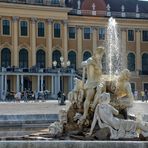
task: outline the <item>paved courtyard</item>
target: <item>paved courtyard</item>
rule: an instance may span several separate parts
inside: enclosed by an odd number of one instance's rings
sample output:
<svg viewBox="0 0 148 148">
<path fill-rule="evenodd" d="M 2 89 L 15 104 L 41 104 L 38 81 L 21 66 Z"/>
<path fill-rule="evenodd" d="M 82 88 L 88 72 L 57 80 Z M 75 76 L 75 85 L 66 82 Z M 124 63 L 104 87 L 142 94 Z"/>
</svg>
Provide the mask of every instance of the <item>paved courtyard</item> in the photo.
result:
<svg viewBox="0 0 148 148">
<path fill-rule="evenodd" d="M 9 102 L 11 103 L 5 102 L 1 102 L 0 105 L 0 115 L 16 115 L 33 114 L 56 114 L 58 113 L 60 109 L 64 108 L 68 108 L 69 104 L 69 102 L 66 102 L 66 105 L 61 105 L 63 106 L 58 105 L 58 101 L 56 100 L 53 101 L 49 100 L 51 101 L 41 102 L 19 102 Z M 135 101 L 132 109 L 130 109 L 130 112 L 133 113 L 137 113 L 148 114 L 148 103 L 139 101 Z"/>
<path fill-rule="evenodd" d="M 65 108 L 67 108 L 69 103 L 67 101 L 66 104 L 68 105 L 58 105 L 58 101 L 57 100 L 53 101 L 49 100 L 51 101 L 41 102 L 13 102 L 7 103 L 9 102 L 1 102 L 0 105 L 0 115 L 17 115 L 34 114 L 56 114 L 58 113 L 60 109 Z"/>
</svg>

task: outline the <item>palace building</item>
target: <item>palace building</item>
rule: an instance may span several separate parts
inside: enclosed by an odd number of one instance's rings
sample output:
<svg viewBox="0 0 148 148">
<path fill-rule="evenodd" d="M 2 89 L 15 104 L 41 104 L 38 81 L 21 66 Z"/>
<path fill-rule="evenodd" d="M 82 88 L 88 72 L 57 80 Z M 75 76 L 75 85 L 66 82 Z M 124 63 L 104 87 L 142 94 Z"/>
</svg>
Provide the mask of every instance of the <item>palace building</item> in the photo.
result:
<svg viewBox="0 0 148 148">
<path fill-rule="evenodd" d="M 126 62 L 125 68 L 128 68 L 132 73 L 132 77 L 131 82 L 133 91 L 136 90 L 140 91 L 148 88 L 148 1 L 144 0 L 0 0 L 0 78 L 1 82 L 0 87 L 1 96 L 2 94 L 6 95 L 7 92 L 15 92 L 22 91 L 25 89 L 33 91 L 37 90 L 38 91 L 49 90 L 54 97 L 61 90 L 66 93 L 73 88 L 73 78 L 81 72 L 81 62 L 89 58 L 97 46 L 105 45 L 106 41 L 106 31 L 109 17 L 115 17 L 120 30 L 122 55 Z"/>
</svg>

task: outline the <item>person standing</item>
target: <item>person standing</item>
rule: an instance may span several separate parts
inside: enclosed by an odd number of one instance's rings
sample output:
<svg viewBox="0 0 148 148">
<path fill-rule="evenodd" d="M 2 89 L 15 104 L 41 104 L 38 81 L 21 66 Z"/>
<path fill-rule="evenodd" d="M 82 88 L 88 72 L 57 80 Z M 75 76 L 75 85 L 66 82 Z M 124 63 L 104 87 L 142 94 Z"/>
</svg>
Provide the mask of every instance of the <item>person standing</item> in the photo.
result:
<svg viewBox="0 0 148 148">
<path fill-rule="evenodd" d="M 144 93 L 145 98 L 144 96 L 145 99 L 144 99 L 147 103 L 148 97 L 148 90 L 146 88 L 144 92 L 145 94 Z"/>
<path fill-rule="evenodd" d="M 134 94 L 135 100 L 138 100 L 138 91 L 136 90 L 135 89 Z"/>
<path fill-rule="evenodd" d="M 39 100 L 38 99 L 38 93 L 37 89 L 34 93 L 35 101 Z"/>
<path fill-rule="evenodd" d="M 142 103 L 144 101 L 145 93 L 142 89 L 141 94 Z"/>
<path fill-rule="evenodd" d="M 24 95 L 24 101 L 27 102 L 27 92 L 25 88 Z"/>
</svg>

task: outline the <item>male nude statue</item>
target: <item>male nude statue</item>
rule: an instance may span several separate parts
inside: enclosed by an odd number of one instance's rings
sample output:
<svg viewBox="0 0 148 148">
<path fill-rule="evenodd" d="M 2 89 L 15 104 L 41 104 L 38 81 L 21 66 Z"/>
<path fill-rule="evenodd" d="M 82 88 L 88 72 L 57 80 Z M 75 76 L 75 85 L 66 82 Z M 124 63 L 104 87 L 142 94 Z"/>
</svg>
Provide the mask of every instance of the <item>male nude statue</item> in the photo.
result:
<svg viewBox="0 0 148 148">
<path fill-rule="evenodd" d="M 100 80 L 102 73 L 102 57 L 105 51 L 106 50 L 102 47 L 98 47 L 95 52 L 94 52 L 92 57 L 91 57 L 87 60 L 83 62 L 82 63 L 83 68 L 86 68 L 87 74 L 87 80 L 85 84 L 84 85 L 85 92 L 86 94 L 85 93 L 86 98 L 84 104 L 84 112 L 82 118 L 80 119 L 80 123 L 83 123 L 85 120 L 88 114 L 88 112 L 90 105 L 91 102 L 94 101 L 94 97 L 96 93 L 96 89 L 98 85 L 99 87 L 100 81 Z"/>
</svg>

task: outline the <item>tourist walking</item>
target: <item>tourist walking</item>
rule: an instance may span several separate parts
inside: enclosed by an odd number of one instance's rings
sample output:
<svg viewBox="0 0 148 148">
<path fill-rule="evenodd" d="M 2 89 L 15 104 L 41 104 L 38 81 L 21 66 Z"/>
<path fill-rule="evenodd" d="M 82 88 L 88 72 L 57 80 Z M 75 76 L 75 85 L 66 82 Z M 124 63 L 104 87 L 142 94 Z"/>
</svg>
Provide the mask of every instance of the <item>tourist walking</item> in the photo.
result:
<svg viewBox="0 0 148 148">
<path fill-rule="evenodd" d="M 145 93 L 142 89 L 141 94 L 141 98 L 143 103 L 144 101 L 145 97 L 144 99 L 145 95 Z"/>
<path fill-rule="evenodd" d="M 136 89 L 134 92 L 134 96 L 135 100 L 138 100 L 138 91 Z"/>
<path fill-rule="evenodd" d="M 19 90 L 15 95 L 15 97 L 16 101 L 20 102 L 21 98 L 21 92 Z"/>
<path fill-rule="evenodd" d="M 24 102 L 27 102 L 27 92 L 25 88 L 24 94 L 24 98 L 23 96 Z"/>
<path fill-rule="evenodd" d="M 145 96 L 144 99 L 147 103 L 148 97 L 148 90 L 146 88 L 144 92 L 145 93 L 144 96 Z"/>
<path fill-rule="evenodd" d="M 34 93 L 35 101 L 39 100 L 38 99 L 38 93 L 37 89 Z"/>
</svg>

